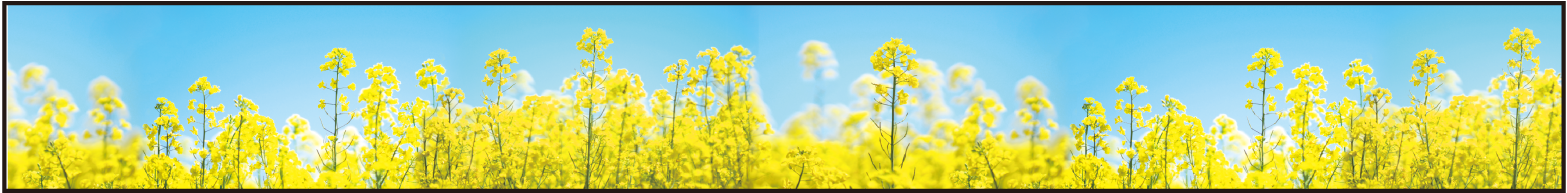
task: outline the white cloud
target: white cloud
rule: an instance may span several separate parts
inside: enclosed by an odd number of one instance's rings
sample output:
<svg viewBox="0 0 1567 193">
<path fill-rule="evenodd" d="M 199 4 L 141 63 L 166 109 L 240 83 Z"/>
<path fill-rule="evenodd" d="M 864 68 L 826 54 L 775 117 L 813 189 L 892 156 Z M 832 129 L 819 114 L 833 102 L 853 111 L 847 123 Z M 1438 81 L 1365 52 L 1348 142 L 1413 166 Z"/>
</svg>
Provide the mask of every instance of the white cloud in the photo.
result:
<svg viewBox="0 0 1567 193">
<path fill-rule="evenodd" d="M 1461 94 L 1463 93 L 1461 86 L 1460 86 L 1462 82 L 1461 79 L 1456 71 L 1450 69 L 1442 73 L 1443 78 L 1439 80 L 1441 83 L 1441 87 L 1435 92 L 1443 94 L 1448 94 L 1442 96 L 1449 96 Z"/>
<path fill-rule="evenodd" d="M 874 89 L 874 84 L 878 84 L 884 81 L 874 75 L 867 73 L 864 74 L 861 74 L 857 79 L 850 84 L 849 91 L 850 93 L 860 97 L 869 96 L 867 95 L 875 94 Z"/>
<path fill-rule="evenodd" d="M 364 139 L 363 134 L 357 127 L 353 126 L 347 126 L 342 129 L 342 133 L 338 139 L 340 143 L 350 143 L 354 145 L 346 148 L 347 151 L 358 151 L 363 148 L 368 148 L 368 142 Z"/>
<path fill-rule="evenodd" d="M 516 69 L 514 73 L 518 79 L 514 80 L 517 84 L 506 91 L 507 95 L 516 96 L 520 96 L 533 95 L 537 94 L 534 85 L 535 82 L 530 72 L 524 69 Z"/>
<path fill-rule="evenodd" d="M 18 82 L 20 75 L 9 68 L 10 64 L 6 62 L 6 70 L 4 84 L 5 90 L 4 97 L 5 113 L 6 119 L 25 117 L 25 112 L 22 107 L 20 102 L 17 98 L 18 94 L 15 87 L 19 86 Z"/>
<path fill-rule="evenodd" d="M 191 163 L 198 163 L 199 159 L 195 157 L 193 153 L 197 146 L 196 139 L 189 136 L 179 136 L 174 139 L 180 144 L 178 146 L 182 149 L 186 151 L 185 153 L 175 153 L 172 157 L 182 162 Z"/>
<path fill-rule="evenodd" d="M 1296 147 L 1296 142 L 1288 135 L 1289 129 L 1279 126 L 1275 126 L 1270 128 L 1266 131 L 1267 133 L 1265 140 L 1268 144 L 1278 144 L 1275 149 L 1274 150 L 1275 152 L 1284 153 L 1282 150 L 1287 149 L 1290 147 Z"/>
<path fill-rule="evenodd" d="M 1102 156 L 1106 162 L 1108 162 L 1112 165 L 1121 165 L 1125 163 L 1126 157 L 1116 152 L 1121 149 L 1123 149 L 1124 141 L 1120 138 L 1116 136 L 1112 135 L 1110 136 L 1106 136 L 1103 140 L 1109 147 L 1108 152 L 1104 152 Z"/>
<path fill-rule="evenodd" d="M 1237 129 L 1231 128 L 1223 133 L 1221 143 L 1221 149 L 1230 163 L 1242 163 L 1246 158 L 1246 151 L 1254 142 L 1252 137 Z"/>
<path fill-rule="evenodd" d="M 296 150 L 295 153 L 299 155 L 300 163 L 311 163 L 316 160 L 317 155 L 316 154 L 325 144 L 325 138 L 315 129 L 300 132 L 298 141 L 294 143 L 292 148 Z"/>
</svg>

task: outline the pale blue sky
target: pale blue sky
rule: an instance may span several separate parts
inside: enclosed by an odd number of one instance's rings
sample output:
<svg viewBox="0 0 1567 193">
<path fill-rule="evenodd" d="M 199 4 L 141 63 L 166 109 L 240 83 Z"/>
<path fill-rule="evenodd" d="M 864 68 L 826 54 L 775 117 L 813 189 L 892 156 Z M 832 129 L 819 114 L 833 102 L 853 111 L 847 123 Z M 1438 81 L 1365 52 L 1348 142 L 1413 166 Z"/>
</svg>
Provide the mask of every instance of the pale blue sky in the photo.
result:
<svg viewBox="0 0 1567 193">
<path fill-rule="evenodd" d="M 425 58 L 445 65 L 455 87 L 466 89 L 472 104 L 481 96 L 483 63 L 489 52 L 501 47 L 512 51 L 521 64 L 512 67 L 532 73 L 538 92 L 559 88 L 560 80 L 576 68 L 576 61 L 589 56 L 573 46 L 584 27 L 603 28 L 617 41 L 606 50 L 622 67 L 643 75 L 649 91 L 669 87 L 659 70 L 678 59 L 695 60 L 697 50 L 743 45 L 755 52 L 760 83 L 775 126 L 811 102 L 815 84 L 801 80 L 800 45 L 810 39 L 829 43 L 839 62 L 839 78 L 826 82 L 826 103 L 848 103 L 853 99 L 846 86 L 861 74 L 871 72 L 868 56 L 888 38 L 898 38 L 919 51 L 915 58 L 935 60 L 942 69 L 959 62 L 974 66 L 989 88 L 998 92 L 1010 112 L 1020 108 L 1012 88 L 1019 79 L 1032 74 L 1048 86 L 1062 127 L 1082 119 L 1081 98 L 1094 97 L 1107 104 L 1124 97 L 1112 91 L 1128 75 L 1149 88 L 1137 104 L 1153 104 L 1165 94 L 1180 99 L 1209 126 L 1219 113 L 1243 120 L 1248 116 L 1242 102 L 1258 94 L 1241 86 L 1259 75 L 1244 68 L 1257 48 L 1276 47 L 1287 67 L 1272 79 L 1292 84 L 1288 70 L 1307 62 L 1323 68 L 1331 86 L 1323 98 L 1334 100 L 1350 95 L 1339 73 L 1357 57 L 1374 67 L 1382 85 L 1402 97 L 1413 91 L 1407 82 L 1414 53 L 1429 47 L 1448 59 L 1442 70 L 1456 70 L 1462 79 L 1462 91 L 1483 90 L 1490 78 L 1500 74 L 1507 59 L 1518 57 L 1501 46 L 1513 27 L 1533 29 L 1542 42 L 1536 50 L 1545 69 L 1561 65 L 1561 6 L 604 6 L 7 6 L 6 68 L 16 70 L 29 63 L 45 64 L 59 84 L 85 102 L 87 82 L 104 75 L 120 84 L 135 126 L 153 121 L 156 97 L 167 97 L 179 103 L 200 96 L 183 92 L 198 77 L 204 76 L 224 90 L 213 101 L 227 103 L 240 93 L 260 104 L 260 112 L 280 121 L 294 113 L 313 120 L 323 114 L 314 105 L 332 94 L 313 86 L 333 75 L 316 69 L 329 49 L 343 46 L 354 53 L 359 64 L 349 81 L 365 83 L 362 69 L 379 62 L 395 67 L 404 85 L 396 98 L 428 97 L 428 91 L 416 87 L 413 73 Z M 961 119 L 963 107 L 954 107 L 953 119 Z"/>
</svg>

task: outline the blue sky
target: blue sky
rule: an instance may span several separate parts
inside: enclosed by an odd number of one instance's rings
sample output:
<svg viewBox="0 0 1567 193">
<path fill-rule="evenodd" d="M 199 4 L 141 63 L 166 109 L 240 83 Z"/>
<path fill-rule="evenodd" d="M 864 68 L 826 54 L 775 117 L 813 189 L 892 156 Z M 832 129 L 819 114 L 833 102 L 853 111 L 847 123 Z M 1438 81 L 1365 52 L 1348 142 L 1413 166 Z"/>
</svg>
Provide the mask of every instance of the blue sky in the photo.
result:
<svg viewBox="0 0 1567 193">
<path fill-rule="evenodd" d="M 29 62 L 47 66 L 61 87 L 76 95 L 77 103 L 85 102 L 87 82 L 104 75 L 121 85 L 133 126 L 151 122 L 155 115 L 151 107 L 160 96 L 180 103 L 200 96 L 183 92 L 196 78 L 204 76 L 224 90 L 212 99 L 227 104 L 239 93 L 261 105 L 260 113 L 280 121 L 294 113 L 313 120 L 324 114 L 313 106 L 332 95 L 313 86 L 333 75 L 317 70 L 330 48 L 345 47 L 354 53 L 359 64 L 349 80 L 365 84 L 363 69 L 378 62 L 394 67 L 404 84 L 398 98 L 428 97 L 428 91 L 416 87 L 413 73 L 426 58 L 445 65 L 455 87 L 466 89 L 473 105 L 481 94 L 482 64 L 491 50 L 506 48 L 521 62 L 513 68 L 531 72 L 537 92 L 555 89 L 587 54 L 573 48 L 584 27 L 604 28 L 615 42 L 607 51 L 619 67 L 642 75 L 649 91 L 673 86 L 662 81 L 661 68 L 680 59 L 696 60 L 696 52 L 711 47 L 745 46 L 754 52 L 761 86 L 775 126 L 813 101 L 816 83 L 801 80 L 800 44 L 815 39 L 830 44 L 839 62 L 839 78 L 823 82 L 825 102 L 847 104 L 854 100 L 847 87 L 858 75 L 871 72 L 868 56 L 888 38 L 898 38 L 919 51 L 915 58 L 931 59 L 943 68 L 959 63 L 975 66 L 988 87 L 1000 95 L 1009 112 L 1020 108 L 1013 90 L 1018 79 L 1032 75 L 1047 85 L 1063 128 L 1085 116 L 1078 107 L 1086 96 L 1108 103 L 1125 96 L 1114 93 L 1113 88 L 1129 75 L 1149 89 L 1137 104 L 1154 104 L 1165 94 L 1184 101 L 1189 113 L 1211 123 L 1221 113 L 1242 121 L 1250 116 L 1241 103 L 1258 95 L 1241 85 L 1260 76 L 1244 68 L 1259 47 L 1277 48 L 1286 66 L 1274 79 L 1293 85 L 1288 70 L 1307 62 L 1322 68 L 1331 86 L 1322 98 L 1334 100 L 1351 95 L 1339 74 L 1353 58 L 1374 66 L 1382 86 L 1402 97 L 1413 91 L 1407 82 L 1414 53 L 1429 47 L 1448 59 L 1442 70 L 1455 70 L 1462 78 L 1461 91 L 1483 90 L 1490 78 L 1500 74 L 1507 59 L 1518 57 L 1501 46 L 1513 27 L 1533 29 L 1542 43 L 1535 49 L 1545 69 L 1561 65 L 1561 6 L 600 6 L 7 6 L 6 68 L 15 71 Z M 962 107 L 954 106 L 953 119 L 961 119 Z"/>
</svg>

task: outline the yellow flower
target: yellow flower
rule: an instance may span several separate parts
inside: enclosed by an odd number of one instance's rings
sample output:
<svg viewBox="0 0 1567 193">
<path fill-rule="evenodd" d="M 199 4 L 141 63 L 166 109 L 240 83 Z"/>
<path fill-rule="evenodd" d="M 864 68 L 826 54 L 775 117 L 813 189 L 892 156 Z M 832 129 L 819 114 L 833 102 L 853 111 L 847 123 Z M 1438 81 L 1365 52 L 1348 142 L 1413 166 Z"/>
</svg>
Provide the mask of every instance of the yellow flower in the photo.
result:
<svg viewBox="0 0 1567 193">
<path fill-rule="evenodd" d="M 1128 77 L 1119 85 L 1115 89 L 1116 93 L 1127 92 L 1133 95 L 1138 95 L 1146 92 L 1146 86 L 1141 86 L 1135 81 L 1135 77 Z"/>
</svg>

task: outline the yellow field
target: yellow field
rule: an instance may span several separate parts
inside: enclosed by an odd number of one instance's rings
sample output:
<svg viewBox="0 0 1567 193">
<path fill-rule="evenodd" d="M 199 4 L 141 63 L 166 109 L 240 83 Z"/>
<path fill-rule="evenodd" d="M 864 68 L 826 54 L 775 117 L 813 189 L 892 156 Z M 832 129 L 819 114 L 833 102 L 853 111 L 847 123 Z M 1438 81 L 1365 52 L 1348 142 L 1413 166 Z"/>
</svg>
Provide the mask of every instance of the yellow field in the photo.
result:
<svg viewBox="0 0 1567 193">
<path fill-rule="evenodd" d="M 190 86 L 188 100 L 158 98 L 156 109 L 160 117 L 139 127 L 147 136 L 126 136 L 133 124 L 104 115 L 128 110 L 117 86 L 105 79 L 91 83 L 90 104 L 75 104 L 52 91 L 47 67 L 32 65 L 6 75 L 20 79 L 20 90 L 45 89 L 25 101 L 40 107 L 30 120 L 7 120 L 7 188 L 1342 188 L 1562 188 L 1562 81 L 1558 71 L 1542 68 L 1530 50 L 1539 43 L 1530 30 L 1513 29 L 1504 46 L 1520 56 L 1494 68 L 1507 72 L 1492 79 L 1488 89 L 1501 96 L 1430 97 L 1443 82 L 1443 57 L 1430 49 L 1414 53 L 1410 83 L 1426 92 L 1404 97 L 1379 86 L 1371 67 L 1346 58 L 1351 67 L 1338 78 L 1309 63 L 1288 69 L 1273 48 L 1261 48 L 1245 68 L 1258 78 L 1243 84 L 1252 115 L 1203 119 L 1185 114 L 1187 107 L 1176 98 L 1150 93 L 1131 76 L 1113 89 L 1118 98 L 1047 99 L 1042 84 L 1029 76 L 1016 87 L 1022 106 L 1010 107 L 998 103 L 999 97 L 971 84 L 974 67 L 960 64 L 944 70 L 910 59 L 918 52 L 894 37 L 869 58 L 879 76 L 862 76 L 851 86 L 868 111 L 813 107 L 776 125 L 768 123 L 751 76 L 754 56 L 744 47 L 702 49 L 693 61 L 679 59 L 664 69 L 664 81 L 676 83 L 674 89 L 645 90 L 640 75 L 615 68 L 606 47 L 615 42 L 601 29 L 585 29 L 576 47 L 589 55 L 559 88 L 566 96 L 543 95 L 501 98 L 520 78 L 512 70 L 517 58 L 503 48 L 489 54 L 483 88 L 452 89 L 444 67 L 428 59 L 415 73 L 418 88 L 402 89 L 394 68 L 380 64 L 358 69 L 352 53 L 344 48 L 331 48 L 319 70 L 336 76 L 317 85 L 322 115 L 315 124 L 297 115 L 280 120 L 255 113 L 259 106 L 243 96 L 231 99 L 208 98 L 222 90 L 202 77 Z M 824 43 L 814 42 L 802 49 L 807 80 L 825 65 L 816 56 L 832 54 Z M 61 132 L 76 111 L 87 111 L 92 122 L 107 128 L 78 133 Z M 991 133 L 999 116 L 1016 116 L 1030 128 L 1018 133 Z M 1048 120 L 1041 114 L 1051 109 L 1081 110 L 1090 115 L 1082 120 Z M 968 104 L 960 120 L 936 119 L 929 112 L 944 111 L 948 102 Z M 943 88 L 973 87 L 950 102 L 937 97 Z M 1350 90 L 1356 98 L 1326 99 L 1319 95 L 1330 88 Z M 840 139 L 817 139 L 811 131 L 839 127 Z M 399 90 L 430 94 L 404 101 L 390 97 Z M 472 109 L 457 107 L 470 93 L 475 96 Z M 1133 140 L 1115 145 L 1105 140 L 1110 134 Z M 1070 136 L 1049 136 L 1055 128 L 1071 129 Z M 1293 78 L 1298 85 L 1277 84 L 1279 78 Z M 210 140 L 195 142 L 175 140 L 181 136 Z M 182 155 L 197 158 L 193 163 L 174 160 Z M 929 125 L 918 133 L 910 124 Z M 481 77 L 458 77 L 459 81 L 475 81 Z M 1264 130 L 1276 124 L 1288 130 Z"/>
</svg>

